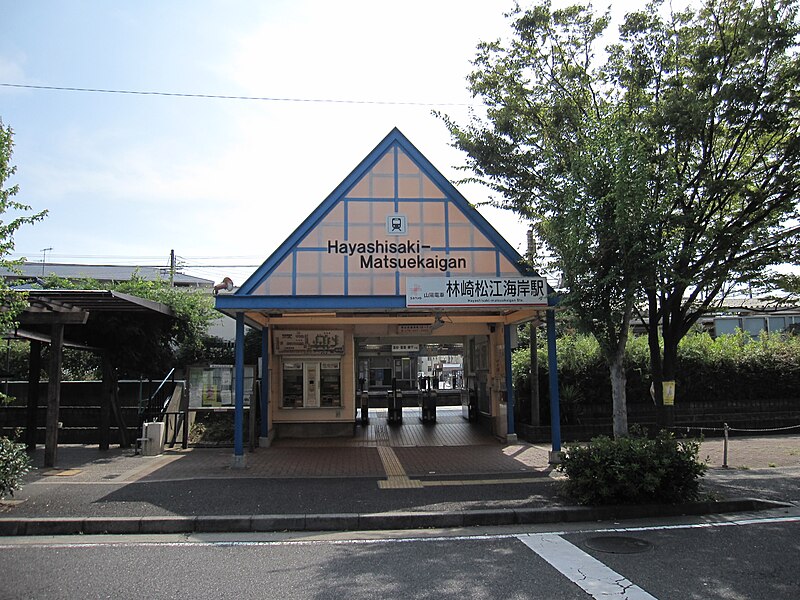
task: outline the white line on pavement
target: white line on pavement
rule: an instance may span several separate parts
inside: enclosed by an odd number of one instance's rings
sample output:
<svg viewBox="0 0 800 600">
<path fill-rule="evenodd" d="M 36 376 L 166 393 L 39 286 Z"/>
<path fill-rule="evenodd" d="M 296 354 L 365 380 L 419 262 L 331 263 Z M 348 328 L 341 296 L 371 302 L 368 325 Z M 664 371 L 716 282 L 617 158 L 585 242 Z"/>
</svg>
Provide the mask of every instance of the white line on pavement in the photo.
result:
<svg viewBox="0 0 800 600">
<path fill-rule="evenodd" d="M 567 578 L 596 599 L 612 597 L 628 600 L 656 600 L 656 598 L 634 584 L 618 573 L 558 535 L 550 534 L 519 535 L 517 538 Z"/>
</svg>

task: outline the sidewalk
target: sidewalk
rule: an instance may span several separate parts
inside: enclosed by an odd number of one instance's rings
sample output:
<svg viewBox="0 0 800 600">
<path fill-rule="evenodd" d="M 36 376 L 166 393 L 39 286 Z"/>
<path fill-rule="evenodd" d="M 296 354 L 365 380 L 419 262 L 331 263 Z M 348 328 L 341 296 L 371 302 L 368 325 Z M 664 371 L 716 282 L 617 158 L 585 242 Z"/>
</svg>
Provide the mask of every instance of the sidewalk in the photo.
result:
<svg viewBox="0 0 800 600">
<path fill-rule="evenodd" d="M 702 443 L 701 455 L 711 466 L 702 486 L 718 500 L 677 506 L 582 507 L 568 506 L 558 492 L 558 475 L 547 463 L 549 445 L 487 443 L 471 446 L 386 447 L 339 447 L 329 444 L 324 447 L 281 445 L 246 453 L 246 468 L 234 470 L 232 448 L 169 450 L 157 457 L 136 456 L 130 449 L 113 448 L 102 453 L 96 446 L 63 446 L 58 449 L 58 469 L 35 469 L 26 477 L 23 489 L 0 506 L 0 535 L 38 535 L 68 533 L 155 533 L 162 532 L 387 529 L 500 525 L 746 511 L 779 506 L 773 502 L 786 502 L 800 507 L 800 436 L 731 438 L 728 450 L 729 469 L 722 469 L 723 441 L 715 438 Z M 33 464 L 41 466 L 43 450 L 39 448 Z"/>
</svg>

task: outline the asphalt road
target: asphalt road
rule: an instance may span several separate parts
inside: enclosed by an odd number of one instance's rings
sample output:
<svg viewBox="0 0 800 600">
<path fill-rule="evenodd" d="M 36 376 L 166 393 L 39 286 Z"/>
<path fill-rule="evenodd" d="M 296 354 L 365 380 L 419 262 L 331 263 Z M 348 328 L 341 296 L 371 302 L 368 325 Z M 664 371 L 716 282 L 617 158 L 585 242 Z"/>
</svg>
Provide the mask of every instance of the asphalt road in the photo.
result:
<svg viewBox="0 0 800 600">
<path fill-rule="evenodd" d="M 577 599 L 613 597 L 635 599 L 751 599 L 794 600 L 800 596 L 800 511 L 794 509 L 728 519 L 656 520 L 621 527 L 613 524 L 577 525 L 563 530 L 523 529 L 364 533 L 122 537 L 5 538 L 0 541 L 0 598 L 74 599 L 87 598 L 244 598 L 319 599 L 430 598 Z"/>
</svg>

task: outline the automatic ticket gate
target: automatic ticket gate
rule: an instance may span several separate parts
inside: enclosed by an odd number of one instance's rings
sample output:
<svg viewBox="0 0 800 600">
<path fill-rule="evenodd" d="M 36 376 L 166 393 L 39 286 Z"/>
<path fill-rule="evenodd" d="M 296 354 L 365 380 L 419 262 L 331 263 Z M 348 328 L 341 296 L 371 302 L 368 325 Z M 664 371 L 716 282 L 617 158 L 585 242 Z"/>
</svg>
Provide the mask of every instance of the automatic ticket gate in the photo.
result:
<svg viewBox="0 0 800 600">
<path fill-rule="evenodd" d="M 402 391 L 395 388 L 387 392 L 387 400 L 388 412 L 387 421 L 391 424 L 402 424 L 402 410 L 403 402 L 402 398 L 403 396 Z"/>
<path fill-rule="evenodd" d="M 420 390 L 419 398 L 420 420 L 424 423 L 436 423 L 436 410 L 438 391 L 434 389 L 427 389 L 425 390 Z"/>
<path fill-rule="evenodd" d="M 362 390 L 360 397 L 360 419 L 362 425 L 367 425 L 369 420 L 369 394 L 366 390 Z"/>
</svg>

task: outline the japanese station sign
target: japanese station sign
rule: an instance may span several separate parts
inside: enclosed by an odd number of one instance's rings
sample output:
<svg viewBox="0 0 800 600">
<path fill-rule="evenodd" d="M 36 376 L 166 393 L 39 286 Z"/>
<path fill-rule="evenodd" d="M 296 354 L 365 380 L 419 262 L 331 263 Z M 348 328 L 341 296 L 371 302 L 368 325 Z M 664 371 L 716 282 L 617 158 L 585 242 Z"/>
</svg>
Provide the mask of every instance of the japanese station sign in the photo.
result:
<svg viewBox="0 0 800 600">
<path fill-rule="evenodd" d="M 500 277 L 492 278 L 470 277 L 466 278 L 438 277 L 422 277 L 406 279 L 406 305 L 420 307 L 462 307 L 485 306 L 547 306 L 547 288 L 546 279 L 539 277 Z"/>
<path fill-rule="evenodd" d="M 275 354 L 283 355 L 336 354 L 344 354 L 344 332 L 340 330 L 277 330 L 273 332 L 274 350 Z"/>
</svg>

